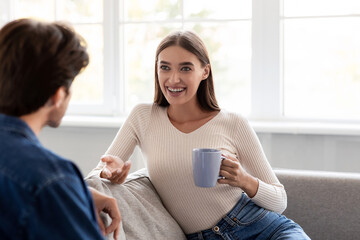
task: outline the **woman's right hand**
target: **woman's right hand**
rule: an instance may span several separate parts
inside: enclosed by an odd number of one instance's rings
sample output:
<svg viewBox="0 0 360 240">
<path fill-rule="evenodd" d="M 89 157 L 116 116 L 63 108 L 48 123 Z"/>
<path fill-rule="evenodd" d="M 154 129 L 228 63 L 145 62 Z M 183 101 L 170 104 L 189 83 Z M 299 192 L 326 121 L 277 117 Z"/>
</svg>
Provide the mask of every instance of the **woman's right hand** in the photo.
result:
<svg viewBox="0 0 360 240">
<path fill-rule="evenodd" d="M 100 177 L 103 178 L 107 179 L 114 183 L 120 184 L 124 182 L 129 172 L 131 166 L 131 162 L 129 161 L 125 162 L 125 163 L 118 157 L 110 155 L 105 155 L 101 157 L 101 161 L 105 163 L 105 165 L 100 174 Z"/>
</svg>

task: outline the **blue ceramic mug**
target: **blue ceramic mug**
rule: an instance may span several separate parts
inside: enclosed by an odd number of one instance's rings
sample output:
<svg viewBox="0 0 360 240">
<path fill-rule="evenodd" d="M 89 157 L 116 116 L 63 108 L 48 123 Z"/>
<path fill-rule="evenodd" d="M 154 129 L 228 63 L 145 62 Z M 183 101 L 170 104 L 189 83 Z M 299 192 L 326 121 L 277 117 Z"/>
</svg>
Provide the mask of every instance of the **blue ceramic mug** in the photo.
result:
<svg viewBox="0 0 360 240">
<path fill-rule="evenodd" d="M 194 148 L 192 153 L 193 176 L 195 185 L 199 187 L 214 187 L 218 179 L 222 178 L 219 174 L 221 162 L 223 158 L 222 159 L 221 151 L 216 149 L 204 148 Z"/>
</svg>

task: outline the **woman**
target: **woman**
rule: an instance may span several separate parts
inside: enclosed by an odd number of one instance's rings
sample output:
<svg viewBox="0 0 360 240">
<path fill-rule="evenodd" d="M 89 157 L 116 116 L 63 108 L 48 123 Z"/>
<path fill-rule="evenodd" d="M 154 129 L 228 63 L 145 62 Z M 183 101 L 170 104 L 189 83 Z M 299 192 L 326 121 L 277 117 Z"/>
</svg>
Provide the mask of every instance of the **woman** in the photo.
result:
<svg viewBox="0 0 360 240">
<path fill-rule="evenodd" d="M 147 159 L 147 165 L 150 178 L 166 208 L 177 221 L 189 239 L 274 239 L 280 238 L 310 239 L 297 224 L 281 215 L 287 204 L 286 192 L 269 165 L 256 135 L 245 118 L 236 114 L 227 112 L 219 108 L 215 97 L 211 67 L 207 51 L 201 39 L 194 33 L 187 31 L 179 31 L 166 36 L 157 48 L 155 64 L 155 93 L 154 104 L 142 104 L 135 107 L 120 130 L 106 153 L 95 170 L 100 172 L 100 176 L 121 184 L 127 175 L 130 168 L 128 160 L 137 144 Z M 220 173 L 225 179 L 218 179 L 218 184 L 212 188 L 199 188 L 194 185 L 192 175 L 192 152 L 193 148 L 215 148 L 221 150 L 226 159 L 222 161 Z"/>
</svg>

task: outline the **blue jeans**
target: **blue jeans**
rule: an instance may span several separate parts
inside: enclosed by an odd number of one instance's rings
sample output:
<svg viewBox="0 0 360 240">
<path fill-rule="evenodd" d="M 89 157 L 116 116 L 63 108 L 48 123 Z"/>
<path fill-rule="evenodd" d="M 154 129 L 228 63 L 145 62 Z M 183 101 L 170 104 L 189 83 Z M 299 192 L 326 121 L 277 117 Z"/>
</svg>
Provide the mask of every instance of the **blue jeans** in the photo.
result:
<svg viewBox="0 0 360 240">
<path fill-rule="evenodd" d="M 282 215 L 265 209 L 257 205 L 243 193 L 242 197 L 231 211 L 225 216 L 212 228 L 196 233 L 188 234 L 186 239 L 193 240 L 202 239 L 207 240 L 220 239 L 224 240 L 267 239 L 273 240 L 278 239 L 310 239 L 299 225 Z"/>
</svg>

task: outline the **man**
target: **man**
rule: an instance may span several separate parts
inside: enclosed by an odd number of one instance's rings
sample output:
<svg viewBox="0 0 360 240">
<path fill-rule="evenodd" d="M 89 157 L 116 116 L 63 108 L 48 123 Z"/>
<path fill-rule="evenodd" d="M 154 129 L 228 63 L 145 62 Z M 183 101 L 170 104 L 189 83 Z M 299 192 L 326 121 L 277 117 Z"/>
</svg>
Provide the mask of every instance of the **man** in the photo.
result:
<svg viewBox="0 0 360 240">
<path fill-rule="evenodd" d="M 37 137 L 44 126 L 58 127 L 67 108 L 71 95 L 71 84 L 78 73 L 87 66 L 89 59 L 83 39 L 74 32 L 70 27 L 57 23 L 45 23 L 28 19 L 21 19 L 9 23 L 0 30 L 0 239 L 103 239 L 103 234 L 114 232 L 115 239 L 119 230 L 120 216 L 115 199 L 106 196 L 93 189 L 88 189 L 78 168 L 71 162 L 53 153 L 42 146 Z M 105 229 L 101 221 L 97 222 L 98 213 L 102 211 L 108 213 L 112 219 L 112 224 Z"/>
</svg>

